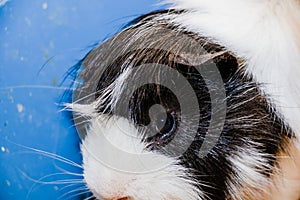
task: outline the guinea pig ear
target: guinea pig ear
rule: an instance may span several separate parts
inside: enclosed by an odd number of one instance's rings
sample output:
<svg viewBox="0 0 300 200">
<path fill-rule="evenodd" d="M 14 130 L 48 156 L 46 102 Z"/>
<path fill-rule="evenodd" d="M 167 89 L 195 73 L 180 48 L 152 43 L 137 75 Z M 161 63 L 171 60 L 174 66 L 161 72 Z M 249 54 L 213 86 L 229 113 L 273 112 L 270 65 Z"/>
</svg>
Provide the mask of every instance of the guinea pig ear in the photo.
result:
<svg viewBox="0 0 300 200">
<path fill-rule="evenodd" d="M 181 54 L 175 57 L 174 60 L 177 64 L 189 65 L 194 66 L 196 62 L 198 66 L 200 64 L 202 64 L 200 65 L 212 62 L 216 65 L 225 84 L 228 81 L 236 74 L 239 69 L 241 63 L 238 58 L 230 52 L 225 50 L 213 52 L 213 48 L 211 53 L 208 49 L 206 54 L 199 55 L 197 56 L 190 54 Z M 205 45 L 204 48 L 210 48 L 208 43 L 206 47 Z"/>
</svg>

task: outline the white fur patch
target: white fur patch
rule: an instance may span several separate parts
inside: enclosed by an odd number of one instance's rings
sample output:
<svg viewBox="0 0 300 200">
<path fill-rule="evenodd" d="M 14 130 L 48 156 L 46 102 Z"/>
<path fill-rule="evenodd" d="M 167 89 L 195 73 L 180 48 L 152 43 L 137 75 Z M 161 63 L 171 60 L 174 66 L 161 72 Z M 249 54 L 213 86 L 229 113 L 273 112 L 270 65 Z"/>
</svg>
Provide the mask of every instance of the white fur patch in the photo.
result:
<svg viewBox="0 0 300 200">
<path fill-rule="evenodd" d="M 276 108 L 300 139 L 300 83 L 299 79 L 300 75 L 300 40 L 297 36 L 300 31 L 300 8 L 299 1 L 293 0 L 199 0 L 168 0 L 164 2 L 173 4 L 172 8 L 189 10 L 185 14 L 177 16 L 173 15 L 171 20 L 183 28 L 210 38 L 215 42 L 225 47 L 246 61 L 246 72 L 250 75 L 254 77 L 257 82 L 264 84 L 262 91 L 269 95 Z"/>
<path fill-rule="evenodd" d="M 271 165 L 270 167 L 266 158 L 267 155 L 262 153 L 258 151 L 259 144 L 252 144 L 252 148 L 250 145 L 248 148 L 241 148 L 233 155 L 229 159 L 232 165 L 232 168 L 234 173 L 227 182 L 228 191 L 232 200 L 241 200 L 245 199 L 245 195 L 249 196 L 253 199 L 261 199 L 261 194 L 266 193 L 265 189 L 269 186 L 270 182 L 263 174 L 266 170 L 271 169 Z M 242 190 L 247 189 L 246 192 Z"/>
<path fill-rule="evenodd" d="M 179 164 L 177 159 L 155 152 L 146 150 L 146 144 L 141 141 L 143 131 L 138 129 L 126 119 L 114 116 L 109 118 L 103 115 L 91 114 L 87 129 L 87 134 L 81 145 L 81 149 L 83 157 L 84 178 L 88 186 L 96 198 L 105 198 L 110 199 L 126 197 L 132 197 L 133 199 L 146 200 L 155 199 L 159 200 L 176 199 L 202 199 L 203 194 L 194 186 L 195 182 L 189 175 L 186 169 Z M 77 106 L 79 105 L 68 105 L 81 114 L 93 113 L 93 105 Z"/>
</svg>

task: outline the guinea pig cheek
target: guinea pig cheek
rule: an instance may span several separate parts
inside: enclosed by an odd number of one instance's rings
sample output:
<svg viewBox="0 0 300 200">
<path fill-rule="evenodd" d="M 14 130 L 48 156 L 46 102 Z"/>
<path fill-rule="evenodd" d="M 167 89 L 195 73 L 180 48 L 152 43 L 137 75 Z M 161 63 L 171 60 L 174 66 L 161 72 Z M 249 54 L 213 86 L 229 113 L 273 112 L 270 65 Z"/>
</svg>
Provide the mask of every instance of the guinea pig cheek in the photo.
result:
<svg viewBox="0 0 300 200">
<path fill-rule="evenodd" d="M 98 118 L 91 120 L 87 131 L 87 135 L 83 141 L 81 147 L 83 158 L 84 179 L 88 187 L 96 198 L 103 199 L 150 199 L 178 199 L 198 199 L 201 192 L 195 187 L 196 183 L 191 180 L 187 170 L 183 166 L 179 165 L 179 161 L 175 159 L 161 154 L 157 152 L 147 151 L 146 148 L 147 144 L 142 142 L 142 133 L 133 126 L 128 120 L 123 118 L 112 117 L 107 120 Z"/>
</svg>

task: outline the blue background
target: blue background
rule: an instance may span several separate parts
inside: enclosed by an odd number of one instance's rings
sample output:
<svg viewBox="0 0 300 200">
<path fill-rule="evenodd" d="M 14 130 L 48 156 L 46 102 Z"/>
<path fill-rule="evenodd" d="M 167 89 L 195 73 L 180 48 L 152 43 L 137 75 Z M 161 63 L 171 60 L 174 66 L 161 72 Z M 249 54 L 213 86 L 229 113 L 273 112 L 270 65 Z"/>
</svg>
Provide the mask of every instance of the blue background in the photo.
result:
<svg viewBox="0 0 300 200">
<path fill-rule="evenodd" d="M 10 0 L 4 5 L 0 7 L 0 170 L 0 199 L 7 200 L 30 199 L 75 199 L 75 195 L 86 191 L 78 189 L 84 185 L 69 185 L 82 177 L 71 175 L 62 175 L 56 173 L 82 173 L 80 168 L 63 163 L 28 147 L 60 155 L 80 164 L 82 159 L 79 150 L 79 139 L 66 113 L 59 111 L 62 100 L 62 96 L 70 84 L 71 79 L 62 82 L 69 68 L 75 64 L 88 52 L 95 43 L 100 42 L 112 35 L 133 18 L 150 11 L 159 9 L 155 6 L 156 0 L 132 0 L 128 1 L 120 0 L 78 0 L 74 1 L 68 0 Z M 59 184 L 59 181 L 73 179 L 67 185 Z"/>
</svg>

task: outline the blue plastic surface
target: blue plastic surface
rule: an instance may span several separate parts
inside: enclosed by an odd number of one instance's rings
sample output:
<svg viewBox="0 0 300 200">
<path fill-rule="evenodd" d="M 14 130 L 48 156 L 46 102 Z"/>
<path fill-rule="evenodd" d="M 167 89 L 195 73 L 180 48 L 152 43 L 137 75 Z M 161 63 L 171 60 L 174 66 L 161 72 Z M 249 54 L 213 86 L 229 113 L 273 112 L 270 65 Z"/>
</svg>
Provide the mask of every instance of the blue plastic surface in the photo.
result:
<svg viewBox="0 0 300 200">
<path fill-rule="evenodd" d="M 84 185 L 80 183 L 83 177 L 72 175 L 63 175 L 63 173 L 82 173 L 80 167 L 72 166 L 55 159 L 50 155 L 37 151 L 41 150 L 59 155 L 81 164 L 81 156 L 79 150 L 79 140 L 75 130 L 68 117 L 65 113 L 59 111 L 65 89 L 69 86 L 71 80 L 67 80 L 61 84 L 68 69 L 84 56 L 94 44 L 100 42 L 117 31 L 130 20 L 139 15 L 158 8 L 153 5 L 158 1 L 150 0 L 132 0 L 128 1 L 120 0 L 78 0 L 74 1 L 68 0 L 11 0 L 2 5 L 5 1 L 0 0 L 0 147 L 0 200 L 47 199 L 84 199 L 85 194 Z M 30 149 L 26 147 L 35 148 L 37 150 Z"/>
</svg>

